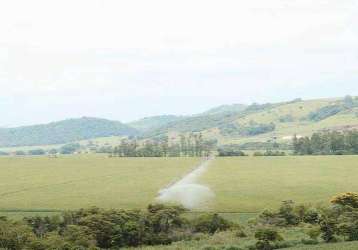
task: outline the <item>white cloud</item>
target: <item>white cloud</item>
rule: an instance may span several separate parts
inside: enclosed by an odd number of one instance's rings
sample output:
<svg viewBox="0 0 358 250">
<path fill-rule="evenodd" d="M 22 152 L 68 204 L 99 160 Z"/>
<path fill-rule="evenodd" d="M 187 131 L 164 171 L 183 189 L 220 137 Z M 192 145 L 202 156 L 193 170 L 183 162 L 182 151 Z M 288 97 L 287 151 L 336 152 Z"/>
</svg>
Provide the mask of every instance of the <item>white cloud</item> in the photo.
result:
<svg viewBox="0 0 358 250">
<path fill-rule="evenodd" d="M 122 100 L 120 104 L 128 107 L 128 112 L 117 111 L 108 116 L 118 119 L 132 119 L 144 114 L 151 114 L 163 112 L 187 112 L 187 106 L 182 110 L 179 104 L 170 104 L 164 96 L 188 97 L 192 103 L 202 108 L 222 102 L 280 100 L 294 96 L 293 90 L 308 97 L 324 96 L 338 94 L 336 85 L 338 81 L 343 90 L 350 89 L 351 94 L 358 92 L 355 75 L 358 64 L 358 8 L 356 0 L 251 0 L 222 1 L 214 0 L 151 0 L 64 0 L 60 1 L 38 0 L 4 0 L 0 9 L 0 83 L 2 103 L 19 113 L 25 104 L 24 97 L 30 98 L 26 102 L 30 113 L 36 111 L 42 102 L 52 104 L 59 110 L 51 115 L 45 112 L 24 118 L 18 117 L 3 117 L 1 123 L 21 124 L 87 114 L 100 115 L 111 108 L 106 100 Z M 206 98 L 205 105 L 201 106 L 193 101 L 196 96 Z M 76 104 L 76 110 L 70 110 L 66 103 Z M 154 98 L 160 107 L 148 105 Z M 140 105 L 131 105 L 135 101 L 142 104 L 142 110 L 138 110 Z M 95 113 L 91 103 L 99 103 Z M 329 87 L 321 89 L 323 81 Z"/>
</svg>

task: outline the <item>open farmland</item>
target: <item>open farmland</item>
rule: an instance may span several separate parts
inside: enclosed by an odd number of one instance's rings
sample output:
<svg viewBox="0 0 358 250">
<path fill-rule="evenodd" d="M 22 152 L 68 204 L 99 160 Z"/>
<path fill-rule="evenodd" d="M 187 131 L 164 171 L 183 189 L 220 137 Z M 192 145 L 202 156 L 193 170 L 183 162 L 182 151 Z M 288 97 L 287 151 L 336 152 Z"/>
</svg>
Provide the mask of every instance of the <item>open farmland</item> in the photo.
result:
<svg viewBox="0 0 358 250">
<path fill-rule="evenodd" d="M 199 164 L 200 158 L 111 158 L 101 155 L 79 155 L 75 156 L 62 156 L 58 158 L 38 157 L 0 157 L 0 210 L 5 211 L 39 211 L 73 209 L 92 206 L 98 206 L 106 208 L 144 208 L 156 198 L 158 190 L 179 179 Z M 300 203 L 310 203 L 326 202 L 332 196 L 338 193 L 358 190 L 358 156 L 287 156 L 285 157 L 239 157 L 217 158 L 213 161 L 207 171 L 199 178 L 199 182 L 209 187 L 215 194 L 211 209 L 220 212 L 256 213 L 266 208 L 275 208 L 284 200 L 293 200 Z"/>
<path fill-rule="evenodd" d="M 327 203 L 329 198 L 338 193 L 358 190 L 358 156 L 287 156 L 285 157 L 247 157 L 225 158 L 217 158 L 208 171 L 201 177 L 200 182 L 210 187 L 216 195 L 215 200 L 214 210 L 224 212 L 259 212 L 266 208 L 277 208 L 283 200 L 293 200 L 299 203 Z"/>
<path fill-rule="evenodd" d="M 149 203 L 153 202 L 159 189 L 179 178 L 196 166 L 200 160 L 196 158 L 112 158 L 99 155 L 80 155 L 76 156 L 62 156 L 58 158 L 38 157 L 0 157 L 0 210 L 5 211 L 31 211 L 53 209 L 59 210 L 95 206 L 106 208 L 145 208 Z"/>
</svg>

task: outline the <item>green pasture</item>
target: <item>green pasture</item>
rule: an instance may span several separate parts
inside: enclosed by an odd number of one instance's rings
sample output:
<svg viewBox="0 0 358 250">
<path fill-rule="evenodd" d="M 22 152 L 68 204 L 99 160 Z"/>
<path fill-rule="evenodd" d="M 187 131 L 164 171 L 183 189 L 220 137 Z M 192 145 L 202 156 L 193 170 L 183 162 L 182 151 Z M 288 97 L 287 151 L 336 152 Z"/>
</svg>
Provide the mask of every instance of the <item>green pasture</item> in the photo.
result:
<svg viewBox="0 0 358 250">
<path fill-rule="evenodd" d="M 259 212 L 266 208 L 277 208 L 283 200 L 293 200 L 299 203 L 320 203 L 327 204 L 330 198 L 338 193 L 351 191 L 358 192 L 358 156 L 286 156 L 284 157 L 239 157 L 217 158 L 212 164 L 207 172 L 201 177 L 200 182 L 210 187 L 216 195 L 212 209 L 216 211 L 225 212 Z"/>
<path fill-rule="evenodd" d="M 57 213 L 62 210 L 94 206 L 106 208 L 142 209 L 155 200 L 158 190 L 179 179 L 200 163 L 200 159 L 196 158 L 110 158 L 104 155 L 90 155 L 59 156 L 59 158 L 39 157 L 0 157 L 0 215 L 5 214 L 12 217 L 39 214 Z M 210 210 L 223 213 L 229 218 L 240 221 L 266 208 L 277 208 L 283 200 L 293 200 L 299 203 L 320 203 L 327 204 L 330 197 L 338 193 L 358 190 L 358 156 L 288 156 L 284 157 L 239 157 L 217 158 L 212 162 L 208 170 L 200 177 L 199 182 L 210 187 L 215 194 Z"/>
<path fill-rule="evenodd" d="M 155 200 L 158 190 L 181 177 L 192 169 L 199 163 L 200 159 L 194 158 L 112 158 L 102 155 L 77 155 L 75 156 L 62 156 L 58 158 L 38 157 L 0 157 L 0 210 L 7 213 L 33 212 L 51 212 L 52 209 L 56 210 L 75 209 L 85 207 L 96 206 L 107 208 L 142 209 Z"/>
</svg>

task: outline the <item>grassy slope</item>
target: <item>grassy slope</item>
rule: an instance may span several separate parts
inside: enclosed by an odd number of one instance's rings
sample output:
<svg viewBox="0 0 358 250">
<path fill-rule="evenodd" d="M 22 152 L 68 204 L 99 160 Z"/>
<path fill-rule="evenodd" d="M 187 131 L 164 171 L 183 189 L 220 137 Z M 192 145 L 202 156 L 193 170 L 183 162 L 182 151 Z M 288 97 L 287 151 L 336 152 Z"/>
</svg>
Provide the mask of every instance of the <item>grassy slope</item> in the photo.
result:
<svg viewBox="0 0 358 250">
<path fill-rule="evenodd" d="M 301 156 L 297 157 L 291 156 L 285 157 L 253 157 L 231 158 L 217 158 L 213 164 L 200 180 L 200 182 L 209 186 L 215 192 L 216 196 L 214 208 L 215 211 L 250 212 L 259 212 L 266 208 L 273 208 L 279 206 L 282 200 L 293 200 L 300 203 L 309 203 L 326 202 L 329 198 L 338 193 L 358 190 L 358 185 L 357 181 L 358 173 L 358 156 Z"/>
<path fill-rule="evenodd" d="M 87 155 L 83 156 L 73 156 L 56 158 L 38 157 L 25 157 L 21 158 L 11 157 L 0 157 L 0 209 L 20 209 L 25 210 L 30 209 L 71 209 L 96 205 L 105 208 L 143 208 L 153 201 L 157 194 L 158 190 L 190 170 L 198 163 L 199 159 L 191 158 L 178 158 L 165 159 L 161 158 L 141 159 L 135 158 L 129 159 L 111 158 L 95 155 Z"/>
<path fill-rule="evenodd" d="M 301 135 L 309 135 L 316 131 L 324 129 L 334 129 L 341 126 L 350 125 L 354 125 L 358 126 L 358 118 L 356 114 L 358 110 L 343 111 L 335 115 L 321 121 L 316 122 L 314 121 L 304 120 L 309 114 L 323 107 L 334 104 L 342 100 L 337 98 L 333 99 L 321 99 L 275 104 L 262 110 L 250 111 L 251 112 L 244 111 L 240 108 L 230 110 L 229 113 L 226 109 L 222 112 L 205 112 L 196 116 L 191 116 L 169 124 L 160 128 L 156 128 L 148 133 L 147 136 L 169 133 L 171 135 L 176 135 L 180 133 L 191 132 L 202 132 L 206 138 L 217 138 L 221 144 L 254 142 L 261 141 L 263 142 L 275 138 L 278 142 L 283 142 L 289 140 L 285 137 L 291 136 L 295 133 Z M 225 136 L 220 133 L 219 126 L 231 123 L 243 125 L 248 125 L 251 121 L 267 124 L 273 122 L 276 126 L 276 130 L 272 132 L 249 137 L 237 136 Z M 293 117 L 293 122 L 280 122 L 280 118 L 289 115 Z M 220 107 L 216 110 L 220 111 Z"/>
<path fill-rule="evenodd" d="M 251 120 L 261 123 L 268 123 L 272 122 L 276 124 L 276 130 L 272 132 L 250 137 L 244 137 L 236 138 L 219 136 L 222 143 L 241 143 L 259 141 L 266 141 L 275 137 L 277 137 L 277 141 L 285 141 L 284 137 L 290 136 L 294 134 L 303 135 L 309 135 L 316 131 L 333 128 L 346 125 L 358 125 L 358 119 L 355 112 L 344 113 L 340 113 L 319 122 L 301 121 L 301 119 L 306 117 L 311 112 L 318 110 L 318 109 L 331 104 L 337 101 L 337 99 L 321 99 L 317 100 L 312 100 L 280 105 L 268 111 L 263 111 L 252 114 L 236 120 L 236 123 L 241 124 L 246 124 Z M 294 122 L 280 122 L 279 119 L 286 115 L 290 115 L 294 118 Z"/>
</svg>

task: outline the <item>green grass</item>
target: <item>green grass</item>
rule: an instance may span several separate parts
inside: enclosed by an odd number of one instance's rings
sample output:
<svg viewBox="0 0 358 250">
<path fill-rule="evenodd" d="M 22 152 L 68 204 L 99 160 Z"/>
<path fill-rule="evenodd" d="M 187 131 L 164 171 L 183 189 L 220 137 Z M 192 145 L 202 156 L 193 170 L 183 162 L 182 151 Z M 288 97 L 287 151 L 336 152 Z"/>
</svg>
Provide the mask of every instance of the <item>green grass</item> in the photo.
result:
<svg viewBox="0 0 358 250">
<path fill-rule="evenodd" d="M 295 250 L 357 250 L 358 248 L 358 242 L 341 242 L 343 243 L 326 244 L 322 244 L 314 246 L 304 246 L 292 248 L 288 248 L 286 249 Z"/>
<path fill-rule="evenodd" d="M 99 155 L 79 155 L 75 156 L 62 156 L 58 158 L 38 157 L 0 157 L 0 210 L 7 213 L 25 211 L 35 212 L 39 209 L 54 209 L 59 210 L 95 206 L 106 208 L 130 208 L 140 209 L 144 208 L 155 199 L 158 190 L 185 174 L 197 165 L 200 159 L 192 158 L 110 158 Z"/>
<path fill-rule="evenodd" d="M 259 212 L 266 208 L 275 208 L 280 205 L 281 201 L 288 200 L 293 200 L 299 203 L 327 203 L 330 198 L 338 193 L 358 190 L 358 156 L 287 156 L 285 157 L 247 157 L 225 158 L 218 158 L 214 161 L 209 169 L 201 178 L 200 182 L 209 186 L 216 195 L 213 210 L 224 212 Z"/>
</svg>

